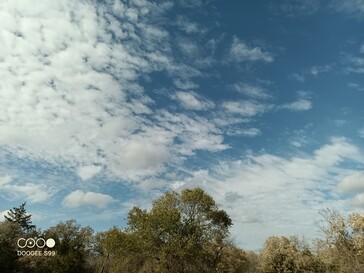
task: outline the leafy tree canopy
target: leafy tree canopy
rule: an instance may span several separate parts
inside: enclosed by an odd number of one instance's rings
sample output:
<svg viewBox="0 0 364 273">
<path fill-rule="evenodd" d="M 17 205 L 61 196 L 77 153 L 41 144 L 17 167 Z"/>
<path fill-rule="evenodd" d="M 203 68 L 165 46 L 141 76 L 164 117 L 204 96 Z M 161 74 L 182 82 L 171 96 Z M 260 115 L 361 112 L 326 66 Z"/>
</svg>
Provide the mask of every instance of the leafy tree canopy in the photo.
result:
<svg viewBox="0 0 364 273">
<path fill-rule="evenodd" d="M 213 272 L 220 261 L 221 251 L 229 234 L 229 228 L 232 224 L 231 219 L 224 210 L 220 210 L 212 197 L 199 188 L 184 190 L 180 193 L 174 192 L 168 192 L 154 202 L 150 211 L 135 207 L 128 213 L 128 227 L 124 230 L 113 229 L 107 232 L 103 242 L 106 248 L 113 255 L 124 257 L 123 264 L 118 266 L 137 272 L 143 268 L 148 268 L 154 272 Z"/>
</svg>

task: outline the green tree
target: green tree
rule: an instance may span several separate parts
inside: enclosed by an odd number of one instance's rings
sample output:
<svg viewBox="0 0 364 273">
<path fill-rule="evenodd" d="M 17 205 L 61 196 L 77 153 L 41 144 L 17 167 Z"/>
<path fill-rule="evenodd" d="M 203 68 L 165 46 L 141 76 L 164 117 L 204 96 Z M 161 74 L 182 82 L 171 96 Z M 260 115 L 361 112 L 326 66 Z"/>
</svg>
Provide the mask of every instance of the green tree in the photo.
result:
<svg viewBox="0 0 364 273">
<path fill-rule="evenodd" d="M 23 272 L 34 273 L 41 273 L 45 272 L 60 273 L 75 273 L 92 272 L 89 266 L 88 259 L 90 255 L 93 238 L 93 230 L 89 227 L 82 227 L 74 220 L 68 220 L 65 222 L 61 222 L 55 226 L 51 227 L 40 234 L 41 237 L 54 239 L 56 243 L 54 248 L 49 249 L 45 248 L 44 250 L 51 250 L 57 252 L 56 256 L 50 257 L 24 257 L 22 261 L 26 270 Z"/>
<path fill-rule="evenodd" d="M 32 223 L 31 218 L 31 214 L 27 214 L 26 207 L 25 209 L 26 203 L 27 202 L 23 202 L 18 208 L 14 207 L 14 208 L 7 212 L 8 216 L 4 216 L 6 220 L 10 222 L 17 223 L 22 229 L 24 231 L 27 233 L 33 232 L 34 231 L 36 227 Z"/>
<path fill-rule="evenodd" d="M 13 222 L 5 221 L 0 223 L 0 250 L 1 248 L 0 257 L 0 272 L 18 272 L 20 266 L 17 255 L 16 250 L 17 241 L 22 235 L 22 231 L 18 224 Z"/>
<path fill-rule="evenodd" d="M 151 210 L 149 211 L 135 207 L 128 213 L 128 227 L 124 230 L 115 228 L 105 233 L 103 243 L 110 258 L 110 272 L 166 272 L 170 273 L 177 272 L 217 272 L 222 259 L 221 250 L 224 246 L 229 235 L 229 228 L 233 223 L 225 211 L 219 209 L 212 197 L 207 194 L 200 188 L 184 190 L 180 193 L 174 192 L 168 192 L 154 202 Z"/>
</svg>

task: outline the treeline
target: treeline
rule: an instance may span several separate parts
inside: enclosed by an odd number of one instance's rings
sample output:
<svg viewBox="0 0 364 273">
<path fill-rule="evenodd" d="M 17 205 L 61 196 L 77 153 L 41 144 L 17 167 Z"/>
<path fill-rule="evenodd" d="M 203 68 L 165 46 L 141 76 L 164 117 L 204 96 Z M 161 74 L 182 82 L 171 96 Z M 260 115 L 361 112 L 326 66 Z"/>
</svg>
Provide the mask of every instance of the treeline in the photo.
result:
<svg viewBox="0 0 364 273">
<path fill-rule="evenodd" d="M 39 230 L 32 224 L 31 217 L 26 211 L 26 203 L 10 210 L 4 221 L 0 223 L 0 273 L 49 273 L 80 273 L 85 272 L 96 273 L 194 273 L 309 273 L 364 273 L 364 215 L 355 214 L 345 217 L 328 210 L 323 214 L 325 224 L 322 228 L 324 237 L 315 241 L 314 248 L 298 237 L 269 237 L 259 253 L 240 249 L 231 242 L 229 231 L 232 221 L 227 213 L 219 208 L 213 199 L 200 188 L 184 190 L 180 193 L 168 192 L 154 202 L 151 210 L 145 210 L 135 207 L 129 211 L 127 228 L 122 229 L 114 227 L 104 232 L 95 233 L 90 227 L 82 227 L 74 220 L 62 222 L 45 230 Z M 19 238 L 42 238 L 34 248 L 32 239 L 29 246 L 25 246 L 26 241 L 22 240 L 21 250 L 19 246 Z M 46 242 L 46 238 L 52 238 L 55 243 L 54 247 Z"/>
</svg>

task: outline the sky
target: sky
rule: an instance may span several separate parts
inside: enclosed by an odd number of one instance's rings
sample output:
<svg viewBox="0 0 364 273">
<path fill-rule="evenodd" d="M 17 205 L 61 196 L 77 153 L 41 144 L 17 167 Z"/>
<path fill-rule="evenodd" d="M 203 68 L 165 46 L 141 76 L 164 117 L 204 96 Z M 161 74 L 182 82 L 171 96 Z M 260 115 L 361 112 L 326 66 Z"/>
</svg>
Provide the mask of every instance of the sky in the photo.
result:
<svg viewBox="0 0 364 273">
<path fill-rule="evenodd" d="M 228 212 L 233 221 L 231 236 L 237 245 L 245 249 L 259 250 L 269 235 L 298 235 L 310 239 L 320 236 L 320 211 L 329 208 L 344 214 L 364 211 L 364 0 L 286 0 L 278 1 L 160 0 L 156 1 L 138 0 L 40 0 L 35 2 L 24 0 L 1 0 L 0 8 L 0 214 L 27 201 L 27 207 L 37 227 L 46 228 L 73 217 L 82 225 L 91 225 L 97 232 L 114 226 L 125 227 L 129 210 L 134 206 L 150 209 L 153 200 L 167 191 L 201 187 L 214 198 L 219 206 Z"/>
</svg>

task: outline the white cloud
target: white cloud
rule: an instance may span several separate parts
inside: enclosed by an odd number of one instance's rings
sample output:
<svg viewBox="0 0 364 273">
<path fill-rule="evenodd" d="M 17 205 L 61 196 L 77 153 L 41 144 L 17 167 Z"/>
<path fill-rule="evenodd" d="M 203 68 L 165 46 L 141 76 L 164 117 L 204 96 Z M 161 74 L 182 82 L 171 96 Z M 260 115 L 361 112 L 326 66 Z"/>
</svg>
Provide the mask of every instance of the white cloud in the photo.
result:
<svg viewBox="0 0 364 273">
<path fill-rule="evenodd" d="M 359 49 L 360 53 L 364 53 L 364 43 L 362 46 L 361 44 L 360 51 Z"/>
<path fill-rule="evenodd" d="M 292 75 L 292 79 L 293 78 L 301 82 L 305 82 L 306 79 L 304 75 L 302 74 L 304 73 L 299 74 L 297 73 L 293 73 Z"/>
<path fill-rule="evenodd" d="M 364 128 L 363 128 L 359 130 L 359 136 L 363 138 L 364 138 Z"/>
<path fill-rule="evenodd" d="M 185 56 L 194 57 L 198 56 L 199 54 L 199 48 L 197 44 L 193 41 L 182 38 L 179 38 L 177 41 L 178 46 L 180 50 Z"/>
<path fill-rule="evenodd" d="M 315 13 L 320 7 L 320 1 L 318 0 L 285 0 L 277 3 L 272 4 L 275 9 L 277 9 L 282 12 L 286 15 L 292 17 L 299 15 L 309 15 Z"/>
<path fill-rule="evenodd" d="M 342 163 L 350 162 L 363 163 L 363 155 L 358 148 L 350 143 L 344 138 L 333 138 L 330 143 L 319 148 L 311 154 L 289 157 L 283 157 L 265 153 L 260 155 L 248 154 L 241 160 L 233 162 L 225 162 L 215 167 L 211 173 L 203 172 L 193 173 L 191 178 L 183 183 L 183 187 L 189 187 L 200 186 L 206 189 L 231 216 L 234 224 L 232 231 L 232 235 L 239 239 L 238 244 L 242 247 L 250 249 L 256 249 L 261 246 L 266 238 L 271 235 L 284 235 L 301 234 L 310 239 L 318 236 L 312 227 L 316 225 L 319 218 L 319 210 L 329 207 L 341 211 L 346 209 L 346 200 L 336 194 L 336 190 L 338 183 L 353 170 L 346 169 Z M 357 203 L 362 200 L 360 196 L 356 199 Z"/>
<path fill-rule="evenodd" d="M 0 189 L 8 185 L 10 185 L 8 184 L 12 181 L 12 177 L 9 175 L 5 175 L 7 176 L 1 176 L 0 179 Z"/>
<path fill-rule="evenodd" d="M 168 156 L 168 150 L 166 146 L 153 143 L 145 143 L 142 139 L 138 140 L 134 140 L 126 142 L 122 150 L 124 151 L 122 158 L 125 163 L 123 164 L 126 169 L 134 169 L 141 170 L 148 169 L 160 166 L 167 160 Z"/>
<path fill-rule="evenodd" d="M 175 79 L 174 81 L 174 85 L 178 88 L 184 90 L 188 90 L 195 89 L 199 87 L 199 85 L 189 80 L 183 79 Z"/>
<path fill-rule="evenodd" d="M 262 87 L 258 85 L 253 85 L 242 82 L 238 83 L 237 83 L 232 86 L 234 90 L 247 96 L 256 99 L 266 99 L 271 97 L 270 95 L 266 93 L 266 90 Z"/>
<path fill-rule="evenodd" d="M 352 56 L 348 56 L 345 61 L 346 61 L 346 63 L 345 72 L 350 73 L 354 73 L 363 74 L 364 72 L 364 58 L 360 57 Z"/>
<path fill-rule="evenodd" d="M 294 73 L 290 76 L 294 79 L 301 82 L 305 82 L 307 77 L 312 76 L 316 78 L 321 74 L 326 73 L 332 71 L 334 66 L 331 64 L 327 64 L 325 65 L 316 65 L 312 66 L 307 69 L 304 70 L 299 73 Z"/>
<path fill-rule="evenodd" d="M 177 20 L 176 23 L 179 28 L 189 34 L 193 34 L 200 33 L 200 34 L 206 32 L 206 29 L 194 22 L 191 22 L 188 18 L 180 16 L 176 18 L 178 19 Z"/>
<path fill-rule="evenodd" d="M 222 104 L 223 108 L 224 108 L 228 111 L 235 114 L 239 114 L 246 117 L 252 117 L 256 115 L 261 114 L 265 112 L 271 108 L 271 106 L 252 101 L 227 101 Z"/>
<path fill-rule="evenodd" d="M 364 208 L 364 193 L 359 193 L 361 194 L 356 195 L 352 201 L 351 202 L 353 205 L 361 208 Z"/>
<path fill-rule="evenodd" d="M 90 179 L 96 175 L 101 172 L 102 168 L 99 166 L 91 165 L 89 166 L 82 166 L 78 168 L 77 173 L 80 178 L 85 181 Z"/>
<path fill-rule="evenodd" d="M 76 190 L 67 195 L 64 199 L 62 203 L 64 207 L 72 208 L 76 208 L 86 206 L 95 206 L 99 208 L 104 208 L 114 201 L 114 200 L 111 196 L 99 193 L 91 192 L 85 192 L 78 190 Z"/>
<path fill-rule="evenodd" d="M 360 193 L 360 192 L 364 193 L 364 173 L 362 172 L 359 172 L 352 174 L 343 178 L 343 179 L 338 186 L 338 190 L 342 192 Z"/>
<path fill-rule="evenodd" d="M 254 137 L 260 135 L 261 135 L 261 130 L 257 128 L 252 128 L 242 129 L 236 128 L 231 128 L 227 130 L 226 134 L 232 136 L 237 136 Z"/>
<path fill-rule="evenodd" d="M 179 3 L 181 5 L 184 7 L 191 8 L 195 8 L 199 7 L 203 4 L 203 0 L 180 0 Z"/>
<path fill-rule="evenodd" d="M 346 13 L 351 14 L 357 17 L 362 18 L 364 15 L 364 1 L 362 0 L 345 0 L 347 1 L 334 0 L 332 4 L 332 5 L 337 11 Z"/>
<path fill-rule="evenodd" d="M 173 98 L 179 101 L 184 108 L 194 110 L 206 110 L 210 109 L 214 107 L 214 103 L 213 102 L 206 99 L 193 92 L 177 91 L 173 97 Z"/>
<path fill-rule="evenodd" d="M 46 201 L 47 200 L 56 193 L 55 189 L 44 184 L 27 183 L 21 184 L 15 182 L 13 177 L 9 176 L 0 177 L 0 191 L 2 191 L 13 198 L 26 200 L 33 203 Z"/>
<path fill-rule="evenodd" d="M 348 86 L 351 88 L 353 88 L 359 91 L 364 91 L 364 87 L 363 87 L 360 85 L 356 83 L 351 82 L 347 84 L 349 85 Z"/>
<path fill-rule="evenodd" d="M 230 60 L 235 61 L 233 62 L 255 61 L 261 61 L 266 62 L 268 63 L 273 61 L 273 57 L 271 53 L 263 51 L 260 47 L 250 47 L 236 37 L 234 37 L 233 40 L 230 50 L 229 55 L 230 53 Z"/>
<path fill-rule="evenodd" d="M 303 111 L 310 110 L 312 107 L 312 103 L 310 100 L 310 92 L 301 90 L 297 92 L 298 98 L 296 101 L 289 103 L 283 104 L 281 107 L 281 108 L 290 110 L 295 111 Z"/>
<path fill-rule="evenodd" d="M 185 114 L 179 114 L 162 111 L 160 116 L 158 118 L 159 122 L 173 135 L 173 137 L 178 139 L 178 141 L 182 141 L 182 145 L 173 145 L 173 149 L 179 150 L 179 153 L 183 153 L 180 149 L 187 151 L 199 150 L 218 151 L 222 149 L 225 149 L 229 146 L 222 144 L 223 139 L 221 130 L 217 127 L 215 123 L 208 118 L 198 115 L 190 117 Z"/>
<path fill-rule="evenodd" d="M 312 107 L 312 102 L 306 99 L 298 99 L 298 100 L 291 103 L 284 104 L 282 107 L 286 109 L 288 109 L 294 111 L 303 111 L 310 110 Z"/>
<path fill-rule="evenodd" d="M 197 88 L 190 78 L 200 75 L 200 71 L 177 59 L 172 53 L 169 34 L 161 25 L 155 23 L 174 3 L 168 2 L 155 4 L 148 1 L 134 1 L 127 5 L 122 2 L 95 3 L 67 0 L 60 2 L 42 0 L 36 6 L 15 1 L 0 1 L 0 21 L 4 22 L 0 36 L 2 43 L 0 54 L 0 76 L 3 80 L 0 85 L 0 145 L 15 157 L 19 157 L 30 162 L 42 161 L 76 171 L 83 180 L 89 179 L 102 169 L 105 175 L 127 180 L 143 179 L 160 174 L 170 162 L 181 161 L 198 150 L 218 151 L 227 147 L 223 142 L 222 133 L 213 122 L 203 118 L 168 113 L 147 96 L 139 83 L 139 78 L 155 71 L 165 71 L 178 88 Z M 213 103 L 192 92 L 180 92 L 177 97 L 185 108 L 198 110 L 214 108 Z M 181 142 L 176 146 L 172 144 L 177 138 Z M 166 119 L 166 115 L 171 116 L 173 121 Z M 196 128 L 204 128 L 196 134 Z M 18 192 L 25 192 L 19 187 Z"/>
<path fill-rule="evenodd" d="M 328 72 L 333 69 L 331 65 L 324 65 L 322 66 L 312 66 L 308 71 L 308 73 L 316 77 L 320 74 Z"/>
<path fill-rule="evenodd" d="M 15 197 L 19 198 L 23 197 L 24 198 L 30 202 L 36 203 L 37 202 L 42 202 L 47 200 L 52 196 L 54 195 L 55 191 L 54 189 L 50 188 L 44 184 L 26 183 L 22 185 L 13 185 L 7 189 L 9 194 L 13 195 Z"/>
</svg>

